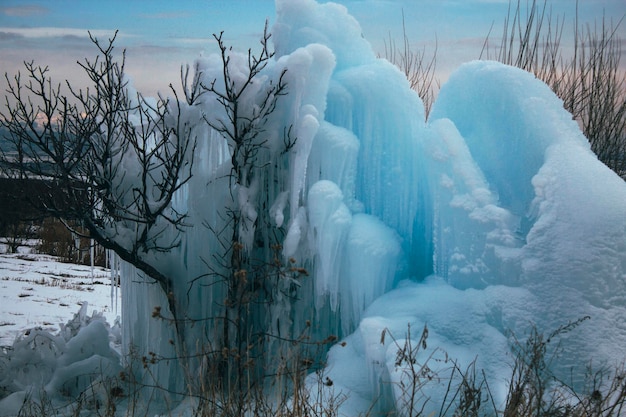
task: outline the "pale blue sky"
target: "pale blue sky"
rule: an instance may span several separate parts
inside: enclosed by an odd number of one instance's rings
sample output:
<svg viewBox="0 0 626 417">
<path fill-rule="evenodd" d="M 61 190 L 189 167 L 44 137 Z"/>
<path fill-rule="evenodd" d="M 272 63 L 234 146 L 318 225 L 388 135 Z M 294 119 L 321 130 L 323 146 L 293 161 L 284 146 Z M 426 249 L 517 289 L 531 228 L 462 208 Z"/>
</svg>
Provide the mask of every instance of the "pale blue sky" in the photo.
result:
<svg viewBox="0 0 626 417">
<path fill-rule="evenodd" d="M 119 29 L 117 47 L 127 49 L 127 70 L 139 90 L 149 94 L 165 89 L 170 82 L 177 83 L 181 63 L 192 63 L 196 56 L 214 51 L 213 33 L 224 30 L 227 41 L 242 49 L 256 46 L 266 18 L 272 23 L 274 16 L 274 0 L 193 0 L 184 2 L 156 0 L 0 0 L 0 60 L 2 72 L 15 73 L 26 59 L 51 66 L 54 77 L 76 79 L 76 60 L 93 55 L 94 51 L 87 38 L 87 29 L 104 38 Z M 502 23 L 508 9 L 508 0 L 339 0 L 360 22 L 365 36 L 378 52 L 383 52 L 383 42 L 390 34 L 400 41 L 401 16 L 404 10 L 409 36 L 414 46 L 432 54 L 436 38 L 438 46 L 438 66 L 442 78 L 461 63 L 478 57 L 483 42 L 493 22 L 493 40 L 501 34 Z M 583 22 L 601 21 L 603 13 L 617 22 L 626 12 L 626 2 L 622 0 L 579 0 L 580 18 Z M 575 0 L 549 0 L 554 13 L 566 18 L 566 36 L 571 32 L 575 10 Z M 626 39 L 626 21 L 620 27 L 619 36 Z M 4 79 L 0 86 L 4 90 Z"/>
</svg>

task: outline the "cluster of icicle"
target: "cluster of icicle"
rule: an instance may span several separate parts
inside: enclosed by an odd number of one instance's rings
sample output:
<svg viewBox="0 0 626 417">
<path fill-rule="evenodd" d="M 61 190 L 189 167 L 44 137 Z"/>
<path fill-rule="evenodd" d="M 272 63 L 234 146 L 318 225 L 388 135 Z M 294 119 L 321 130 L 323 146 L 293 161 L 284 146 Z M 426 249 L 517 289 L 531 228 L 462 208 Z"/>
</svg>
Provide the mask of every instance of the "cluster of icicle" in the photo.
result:
<svg viewBox="0 0 626 417">
<path fill-rule="evenodd" d="M 172 209 L 186 214 L 184 233 L 173 231 L 162 239 L 179 243 L 172 251 L 148 255 L 148 260 L 173 281 L 172 294 L 164 294 L 158 285 L 128 264 L 121 264 L 124 341 L 140 352 L 154 351 L 165 357 L 176 357 L 176 335 L 170 322 L 152 317 L 156 306 L 164 317 L 169 296 L 176 299 L 179 319 L 188 320 L 184 338 L 188 352 L 219 337 L 212 318 L 223 317 L 226 288 L 222 281 L 229 273 L 226 259 L 235 227 L 243 249 L 250 258 L 269 265 L 274 262 L 278 246 L 280 263 L 299 265 L 309 275 L 297 278 L 286 276 L 273 283 L 271 302 L 257 307 L 253 325 L 265 333 L 288 339 L 302 333 L 309 321 L 315 323 L 316 337 L 345 336 L 356 330 L 367 307 L 405 278 L 420 281 L 434 273 L 457 289 L 483 289 L 492 285 L 523 286 L 539 296 L 534 319 L 553 325 L 573 306 L 584 315 L 587 303 L 604 308 L 620 307 L 601 287 L 624 290 L 617 271 L 608 265 L 626 264 L 622 250 L 605 250 L 612 241 L 623 249 L 624 220 L 618 215 L 625 202 L 603 203 L 604 194 L 623 195 L 623 184 L 594 158 L 583 135 L 548 87 L 524 72 L 492 63 L 468 63 L 443 89 L 426 124 L 422 102 L 393 64 L 376 57 L 356 22 L 343 7 L 330 3 L 319 5 L 312 0 L 277 0 L 277 18 L 272 30 L 276 54 L 238 103 L 243 116 L 257 112 L 270 83 L 276 83 L 284 69 L 287 89 L 258 135 L 258 150 L 244 187 L 232 179 L 231 143 L 212 127 L 229 120 L 213 94 L 204 94 L 192 105 L 181 104 L 181 121 L 194 127 L 193 177 L 176 193 Z M 456 318 L 465 327 L 488 325 L 505 339 L 506 325 L 528 319 L 528 309 L 510 312 L 510 322 L 488 320 L 504 314 L 497 305 L 476 324 L 465 316 Z M 214 56 L 198 59 L 195 68 L 203 84 L 219 86 L 223 76 L 222 58 Z M 181 381 L 181 370 L 164 362 L 150 373 L 161 386 Z M 247 79 L 247 56 L 232 53 L 230 63 L 235 83 Z M 416 317 L 418 306 L 408 303 L 388 314 Z M 444 325 L 430 330 L 448 342 L 459 336 Z M 584 184 L 586 192 L 603 196 L 588 202 L 573 184 Z M 602 186 L 614 193 L 591 187 L 594 176 L 606 178 Z M 429 313 L 439 317 L 449 313 L 441 302 Z M 576 214 L 569 202 L 589 208 L 589 213 Z M 592 243 L 585 224 L 594 229 L 599 243 Z M 240 222 L 233 227 L 229 213 L 237 213 Z M 572 160 L 587 166 L 589 170 L 574 169 Z M 610 346 L 617 346 L 624 335 L 616 335 Z M 553 302 L 556 292 L 568 301 Z M 581 351 L 591 347 L 581 340 Z"/>
</svg>

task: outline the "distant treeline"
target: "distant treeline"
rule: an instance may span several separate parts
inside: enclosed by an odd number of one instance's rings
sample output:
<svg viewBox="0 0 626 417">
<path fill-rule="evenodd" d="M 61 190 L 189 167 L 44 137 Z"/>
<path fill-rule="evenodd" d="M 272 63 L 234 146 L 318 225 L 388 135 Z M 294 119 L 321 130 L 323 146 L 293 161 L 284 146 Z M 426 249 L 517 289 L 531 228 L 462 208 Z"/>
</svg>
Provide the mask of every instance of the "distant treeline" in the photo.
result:
<svg viewBox="0 0 626 417">
<path fill-rule="evenodd" d="M 45 217 L 45 206 L 41 203 L 43 195 L 48 195 L 51 189 L 49 184 L 44 183 L 44 181 L 31 179 L 22 179 L 0 178 L 0 225 L 16 221 L 34 221 L 43 219 Z"/>
<path fill-rule="evenodd" d="M 76 231 L 81 231 L 80 235 L 69 231 L 64 224 L 50 216 L 46 204 L 53 204 L 58 209 L 70 203 L 60 187 L 56 187 L 52 182 L 39 179 L 19 179 L 0 177 L 0 242 L 5 244 L 8 252 L 17 252 L 19 247 L 27 245 L 30 239 L 37 241 L 35 248 L 38 252 L 60 257 L 64 261 L 83 263 L 90 263 L 91 252 L 89 247 L 92 243 L 79 223 L 73 219 L 64 219 Z M 103 248 L 97 247 L 94 252 L 96 264 L 102 265 L 105 261 Z"/>
<path fill-rule="evenodd" d="M 0 215 L 1 221 L 13 220 L 30 221 L 38 220 L 48 217 L 47 208 L 47 204 L 54 204 L 55 209 L 61 208 L 69 204 L 67 197 L 61 188 L 56 186 L 51 181 L 38 179 L 26 179 L 0 177 Z"/>
</svg>

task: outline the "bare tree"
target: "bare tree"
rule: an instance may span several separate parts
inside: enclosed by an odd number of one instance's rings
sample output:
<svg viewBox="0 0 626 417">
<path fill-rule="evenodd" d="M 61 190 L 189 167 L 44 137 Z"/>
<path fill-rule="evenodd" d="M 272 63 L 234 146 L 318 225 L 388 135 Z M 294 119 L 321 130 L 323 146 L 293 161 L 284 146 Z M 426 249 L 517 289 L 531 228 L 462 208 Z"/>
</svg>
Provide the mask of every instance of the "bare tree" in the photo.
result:
<svg viewBox="0 0 626 417">
<path fill-rule="evenodd" d="M 211 224 L 204 224 L 220 243 L 223 250 L 205 261 L 210 273 L 193 281 L 192 285 L 208 279 L 211 285 L 219 284 L 226 289 L 223 312 L 218 315 L 221 330 L 217 337 L 219 350 L 229 354 L 219 356 L 217 373 L 222 384 L 231 386 L 230 404 L 236 406 L 232 415 L 239 415 L 255 390 L 259 389 L 268 375 L 276 380 L 279 373 L 275 367 L 265 363 L 271 358 L 273 341 L 284 343 L 293 354 L 296 345 L 311 345 L 318 349 L 323 343 L 305 342 L 305 336 L 311 332 L 308 325 L 296 334 L 281 334 L 269 323 L 287 321 L 286 317 L 273 317 L 273 307 L 282 302 L 289 303 L 291 291 L 288 287 L 299 277 L 307 274 L 304 269 L 296 267 L 292 261 L 284 266 L 280 244 L 286 231 L 283 227 L 272 225 L 268 215 L 276 187 L 281 187 L 272 179 L 278 166 L 288 166 L 289 154 L 296 142 L 291 126 L 283 126 L 282 132 L 270 131 L 268 125 L 273 118 L 284 118 L 277 111 L 281 99 L 288 94 L 285 68 L 279 69 L 275 79 L 265 79 L 261 76 L 274 55 L 269 46 L 270 34 L 266 23 L 262 38 L 260 51 L 255 55 L 249 49 L 242 65 L 234 60 L 243 58 L 225 44 L 222 33 L 213 35 L 220 50 L 222 73 L 219 78 L 209 79 L 198 73 L 185 89 L 188 102 L 195 97 L 215 101 L 219 110 L 212 114 L 204 114 L 204 120 L 210 128 L 226 141 L 230 154 L 228 181 L 230 201 L 226 202 L 221 216 L 224 220 L 219 229 Z M 304 377 L 303 365 L 297 364 L 298 379 Z M 273 136 L 280 136 L 278 148 L 271 144 Z M 283 374 L 288 380 L 294 377 L 290 374 Z"/>
<path fill-rule="evenodd" d="M 214 36 L 220 51 L 221 72 L 206 74 L 198 64 L 191 75 L 189 67 L 181 69 L 182 98 L 170 84 L 172 98 L 147 98 L 132 92 L 124 72 L 125 53 L 118 60 L 114 55 L 114 37 L 105 44 L 92 37 L 98 53 L 94 59 L 78 62 L 91 82 L 87 89 L 77 89 L 68 82 L 54 85 L 46 68 L 27 61 L 24 74 L 8 77 L 6 107 L 0 118 L 9 146 L 0 151 L 0 167 L 7 178 L 36 178 L 49 188 L 39 201 L 49 215 L 62 220 L 69 227 L 77 220 L 97 242 L 143 273 L 147 281 L 157 283 L 169 309 L 154 306 L 151 319 L 174 325 L 176 358 L 155 355 L 142 363 L 147 367 L 161 360 L 180 360 L 186 379 L 179 389 L 221 381 L 224 392 L 236 397 L 239 412 L 253 391 L 260 388 L 266 375 L 275 375 L 277 363 L 267 368 L 269 338 L 289 346 L 301 342 L 310 325 L 303 324 L 297 334 L 281 334 L 273 329 L 282 318 L 270 319 L 278 303 L 289 303 L 294 281 L 307 272 L 290 261 L 285 266 L 279 249 L 286 227 L 275 227 L 269 218 L 270 198 L 281 187 L 272 171 L 288 165 L 295 138 L 290 127 L 282 127 L 283 113 L 275 114 L 287 92 L 286 70 L 265 71 L 272 60 L 267 23 L 258 54 L 239 55 L 225 44 L 222 33 Z M 217 224 L 204 224 L 221 249 L 202 254 L 206 272 L 179 271 L 157 259 L 166 255 L 175 264 L 181 242 L 195 221 L 203 220 L 178 207 L 176 197 L 183 195 L 194 175 L 204 171 L 193 165 L 197 147 L 201 140 L 223 140 L 231 157 L 220 166 L 230 169 L 223 177 L 201 178 L 228 188 Z M 210 307 L 195 310 L 204 316 L 192 315 L 189 294 L 193 289 L 216 298 Z M 198 382 L 197 368 L 208 369 L 205 381 Z M 298 364 L 298 379 L 305 374 Z M 278 146 L 268 143 L 278 137 Z M 320 343 L 309 343 L 317 349 Z"/>
<path fill-rule="evenodd" d="M 90 37 L 98 52 L 97 58 L 79 63 L 91 82 L 89 88 L 77 90 L 70 84 L 54 84 L 48 75 L 48 69 L 25 61 L 25 75 L 19 73 L 12 78 L 5 74 L 8 84 L 5 110 L 0 113 L 0 123 L 10 133 L 5 138 L 9 145 L 0 151 L 0 166 L 5 177 L 39 179 L 48 186 L 50 192 L 39 194 L 39 202 L 48 215 L 61 219 L 69 226 L 68 220 L 76 220 L 88 230 L 90 236 L 104 247 L 115 251 L 120 258 L 134 265 L 157 282 L 165 294 L 172 292 L 172 278 L 154 266 L 149 259 L 155 253 L 167 251 L 177 245 L 177 236 L 184 228 L 185 214 L 177 212 L 171 205 L 174 194 L 191 177 L 194 145 L 193 127 L 181 121 L 178 101 L 161 98 L 151 101 L 130 93 L 124 71 L 125 53 L 119 61 L 113 56 L 115 36 L 103 44 L 96 38 Z M 169 297 L 171 314 L 177 315 L 176 300 Z"/>
</svg>

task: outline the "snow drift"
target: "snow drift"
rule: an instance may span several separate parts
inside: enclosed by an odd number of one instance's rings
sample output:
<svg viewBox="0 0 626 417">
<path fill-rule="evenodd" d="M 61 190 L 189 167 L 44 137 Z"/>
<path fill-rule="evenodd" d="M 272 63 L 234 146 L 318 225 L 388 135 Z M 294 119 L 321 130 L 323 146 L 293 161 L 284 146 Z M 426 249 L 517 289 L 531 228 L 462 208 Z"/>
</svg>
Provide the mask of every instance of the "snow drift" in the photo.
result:
<svg viewBox="0 0 626 417">
<path fill-rule="evenodd" d="M 0 367 L 2 371 L 0 378 L 0 393 L 3 397 L 0 401 L 0 416 L 13 416 L 25 411 L 23 407 L 29 402 L 42 404 L 52 400 L 60 415 L 71 412 L 72 405 L 64 409 L 55 402 L 60 398 L 82 399 L 93 404 L 104 401 L 108 394 L 106 390 L 112 387 L 110 381 L 117 377 L 122 369 L 118 352 L 111 347 L 120 344 L 119 328 L 117 324 L 112 328 L 101 313 L 94 311 L 90 317 L 87 313 L 88 305 L 85 301 L 71 320 L 62 326 L 58 334 L 39 328 L 30 329 L 15 339 L 10 349 L 0 350 Z"/>
</svg>

